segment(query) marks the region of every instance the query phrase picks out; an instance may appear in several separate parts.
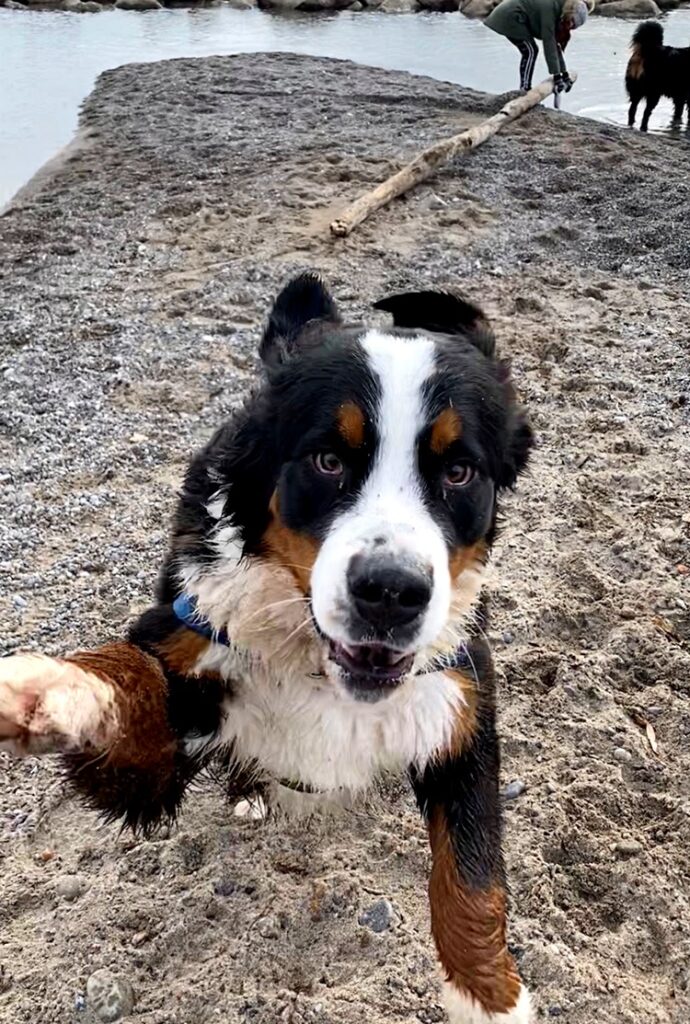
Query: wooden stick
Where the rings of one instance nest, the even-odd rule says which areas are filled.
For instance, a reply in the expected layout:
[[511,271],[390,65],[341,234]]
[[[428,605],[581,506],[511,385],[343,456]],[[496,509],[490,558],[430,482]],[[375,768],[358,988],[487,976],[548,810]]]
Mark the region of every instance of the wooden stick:
[[[338,237],[345,237],[371,214],[424,180],[432,176],[435,171],[459,152],[465,152],[477,147],[501,129],[541,102],[553,92],[554,79],[550,77],[523,95],[505,104],[498,113],[487,120],[461,133],[434,145],[421,153],[414,160],[374,189],[366,193],[349,206],[340,217],[333,221],[330,226],[331,233]],[[570,77],[574,82],[578,76],[573,72]]]

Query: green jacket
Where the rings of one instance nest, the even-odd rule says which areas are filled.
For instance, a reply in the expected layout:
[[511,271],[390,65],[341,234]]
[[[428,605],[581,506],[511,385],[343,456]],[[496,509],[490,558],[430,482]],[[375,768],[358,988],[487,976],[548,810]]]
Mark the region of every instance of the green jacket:
[[566,68],[562,51],[556,42],[556,32],[563,13],[565,0],[502,0],[484,21],[485,25],[497,33],[510,39],[526,41],[531,38],[538,38],[542,40],[544,53],[549,72],[553,75],[566,72]]

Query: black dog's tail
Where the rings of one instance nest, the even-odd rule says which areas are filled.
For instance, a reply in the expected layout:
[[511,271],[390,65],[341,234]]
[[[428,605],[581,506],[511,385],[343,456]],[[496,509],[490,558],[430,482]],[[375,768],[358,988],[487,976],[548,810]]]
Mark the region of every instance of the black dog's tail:
[[657,21],[648,20],[639,24],[634,33],[631,42],[631,54],[626,71],[626,88],[630,98],[639,100],[639,81],[645,73],[645,64],[647,60],[660,52],[663,46],[664,31],[662,25]]
[[632,39],[632,44],[633,52],[638,52],[643,59],[648,54],[659,49],[663,46],[664,32],[663,26],[657,21],[649,20],[639,24],[634,33]]

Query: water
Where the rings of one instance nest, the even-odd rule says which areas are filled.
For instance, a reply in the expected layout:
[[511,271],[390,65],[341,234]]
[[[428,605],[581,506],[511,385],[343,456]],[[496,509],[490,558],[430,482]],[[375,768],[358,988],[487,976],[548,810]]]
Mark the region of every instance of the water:
[[[145,62],[177,57],[269,51],[283,51],[351,59],[363,63],[424,74],[489,92],[502,92],[516,87],[518,56],[509,43],[483,27],[456,14],[421,14],[399,15],[368,13],[290,17],[220,7],[197,10],[164,10],[141,14],[114,10],[96,15],[0,10],[0,207],[50,157],[71,139],[77,124],[78,107],[101,71],[129,62]],[[563,99],[563,109],[619,124],[625,124],[627,104],[622,81],[633,23],[615,19],[592,18],[572,39],[567,60],[581,75],[572,93]],[[669,44],[687,45],[690,41],[690,9],[672,13],[666,20],[666,37]],[[652,129],[663,130],[671,121],[671,104],[662,100],[652,122]],[[546,76],[546,69],[540,59],[534,81]]]

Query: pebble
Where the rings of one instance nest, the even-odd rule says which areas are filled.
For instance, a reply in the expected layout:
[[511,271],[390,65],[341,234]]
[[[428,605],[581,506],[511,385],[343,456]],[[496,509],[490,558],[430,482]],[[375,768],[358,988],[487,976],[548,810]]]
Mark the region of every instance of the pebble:
[[12,599],[13,606],[18,609],[22,610],[27,608],[27,601],[22,596],[18,595],[14,595]]
[[621,856],[627,857],[634,856],[642,852],[643,848],[642,844],[634,840],[622,840],[614,844],[614,851]]
[[627,763],[631,762],[632,758],[632,754],[626,749],[622,747],[616,747],[613,752],[613,758],[619,762],[623,763]]
[[276,917],[268,916],[259,921],[256,929],[263,938],[272,939],[277,939],[280,937],[281,931],[280,925]]
[[368,928],[376,933],[380,933],[390,928],[394,921],[395,913],[392,905],[388,899],[380,899],[360,915],[359,920],[359,924]]
[[513,643],[515,638],[513,634],[508,631],[502,632],[502,639],[504,643],[508,645]]
[[85,886],[84,881],[80,876],[72,875],[66,875],[58,878],[54,884],[54,892],[59,898],[68,902],[74,901],[83,893]]
[[518,798],[525,792],[527,788],[526,784],[523,780],[518,778],[508,783],[504,789],[503,793],[505,800],[513,800]]
[[113,974],[105,969],[100,969],[90,976],[87,982],[87,997],[88,1005],[98,1020],[106,1024],[113,1024],[132,1012],[134,1008],[134,994],[131,984],[124,978]]

